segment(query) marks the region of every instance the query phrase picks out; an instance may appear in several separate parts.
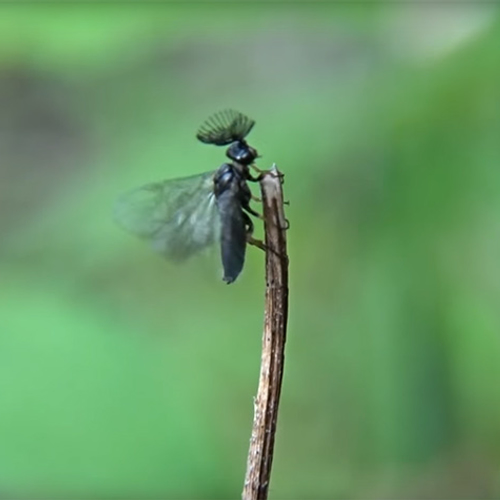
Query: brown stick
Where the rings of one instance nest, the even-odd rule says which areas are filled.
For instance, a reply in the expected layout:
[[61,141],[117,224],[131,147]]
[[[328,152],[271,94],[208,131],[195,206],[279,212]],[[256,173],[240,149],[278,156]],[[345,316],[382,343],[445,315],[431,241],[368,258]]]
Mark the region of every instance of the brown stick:
[[284,354],[288,309],[288,259],[286,245],[286,230],[288,226],[283,207],[284,203],[282,186],[283,177],[274,164],[272,169],[263,173],[260,183],[262,196],[266,252],[266,283],[265,314],[260,375],[257,395],[254,401],[254,418],[247,463],[246,476],[242,496],[242,500],[266,500],[270,479],[284,363]]

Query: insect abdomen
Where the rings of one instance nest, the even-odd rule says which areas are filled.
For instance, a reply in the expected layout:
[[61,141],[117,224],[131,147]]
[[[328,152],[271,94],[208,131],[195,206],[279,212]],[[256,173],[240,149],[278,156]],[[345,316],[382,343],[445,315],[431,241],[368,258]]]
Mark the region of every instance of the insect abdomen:
[[226,164],[219,169],[214,178],[216,199],[221,223],[221,257],[224,270],[224,275],[223,280],[228,284],[233,282],[239,276],[244,264],[247,236],[246,226],[241,206],[240,197],[240,182],[238,176],[230,165]]

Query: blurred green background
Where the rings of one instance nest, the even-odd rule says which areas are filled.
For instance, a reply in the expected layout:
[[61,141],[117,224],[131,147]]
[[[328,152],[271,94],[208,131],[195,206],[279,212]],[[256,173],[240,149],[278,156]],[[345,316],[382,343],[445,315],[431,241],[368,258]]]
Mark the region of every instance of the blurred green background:
[[285,193],[288,200],[291,303],[285,376],[270,499],[500,498],[500,15],[493,5],[231,3],[1,5],[0,17],[0,498],[234,499],[241,494],[258,376],[263,312],[263,253],[250,247],[245,270],[234,286],[223,285],[217,251],[178,267],[163,260],[144,244],[114,226],[110,212],[116,196],[143,183],[216,169],[224,159],[224,150],[195,141],[197,127],[214,111],[235,107],[258,121],[249,139],[262,155],[261,167],[276,163],[286,175]]

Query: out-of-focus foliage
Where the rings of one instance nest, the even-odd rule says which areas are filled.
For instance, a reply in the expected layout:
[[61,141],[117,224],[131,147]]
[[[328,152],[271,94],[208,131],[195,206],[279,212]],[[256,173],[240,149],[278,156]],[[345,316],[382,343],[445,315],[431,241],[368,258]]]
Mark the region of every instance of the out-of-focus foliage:
[[224,159],[224,149],[198,144],[193,133],[212,112],[230,107],[248,114],[258,122],[249,139],[262,155],[261,167],[276,162],[285,173],[290,231],[291,300],[287,362],[270,498],[499,498],[500,489],[500,18],[492,6],[434,5],[395,6],[254,3],[111,5],[1,5],[0,15],[0,498],[237,498],[242,485],[259,364],[263,295],[263,255],[251,248],[243,275],[230,288],[221,282],[217,251],[179,267],[165,261],[113,225],[110,214],[114,199],[124,191],[148,182],[216,169]]

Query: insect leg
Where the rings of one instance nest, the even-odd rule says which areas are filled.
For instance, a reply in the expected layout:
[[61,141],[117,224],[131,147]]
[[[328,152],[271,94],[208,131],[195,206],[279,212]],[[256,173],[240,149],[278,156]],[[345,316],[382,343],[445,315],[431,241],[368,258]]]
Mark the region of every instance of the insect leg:
[[248,237],[252,235],[254,230],[254,226],[253,222],[247,213],[246,213],[242,211],[243,220],[245,225],[245,229]]
[[251,245],[255,246],[265,252],[267,249],[267,247],[262,240],[260,240],[256,239],[249,235],[247,237],[247,243]]
[[246,168],[245,175],[246,179],[253,182],[259,182],[263,177],[266,172],[265,170],[262,170],[258,168],[255,164],[250,164],[250,168],[254,169],[258,174],[257,177],[252,176],[249,171],[248,167]]
[[249,199],[244,198],[240,200],[242,208],[251,214],[260,219],[263,220],[263,216],[259,213],[252,209],[249,204]]
[[247,213],[242,212],[245,225],[247,233],[247,243],[261,249],[261,250],[266,251],[267,247],[265,245],[263,241],[256,239],[252,237],[254,226],[253,222]]
[[251,245],[255,246],[265,252],[269,250],[277,255],[280,255],[271,247],[269,247],[261,240],[252,237],[254,225],[251,219],[247,213],[242,212],[246,228],[247,234],[247,243]]
[[264,170],[259,169],[253,162],[250,166],[252,168],[258,173],[260,174],[260,177],[264,172]]

